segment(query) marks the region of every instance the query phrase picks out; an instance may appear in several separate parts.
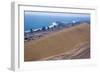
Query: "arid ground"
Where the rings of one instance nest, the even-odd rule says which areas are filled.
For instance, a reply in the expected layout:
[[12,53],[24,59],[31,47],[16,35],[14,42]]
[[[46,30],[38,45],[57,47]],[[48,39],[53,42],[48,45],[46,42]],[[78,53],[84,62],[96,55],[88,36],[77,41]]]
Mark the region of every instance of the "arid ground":
[[49,60],[56,60],[71,59],[85,59],[90,58],[90,25],[85,23],[81,24],[78,25],[74,26],[73,26],[69,28],[65,28],[65,29],[59,31],[53,32],[41,38],[36,40],[32,40],[27,42],[24,42],[24,61],[34,61]]

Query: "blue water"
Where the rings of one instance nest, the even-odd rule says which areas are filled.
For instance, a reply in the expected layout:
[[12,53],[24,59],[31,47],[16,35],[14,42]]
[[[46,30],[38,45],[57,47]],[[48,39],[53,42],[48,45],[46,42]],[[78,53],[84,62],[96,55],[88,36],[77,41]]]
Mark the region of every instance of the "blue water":
[[68,24],[66,23],[70,23],[74,21],[89,21],[90,23],[90,14],[82,14],[68,13],[57,13],[43,12],[36,12],[28,11],[24,11],[24,31],[28,31],[27,30],[40,28],[44,26],[48,26],[52,24],[52,22],[60,21],[60,22]]

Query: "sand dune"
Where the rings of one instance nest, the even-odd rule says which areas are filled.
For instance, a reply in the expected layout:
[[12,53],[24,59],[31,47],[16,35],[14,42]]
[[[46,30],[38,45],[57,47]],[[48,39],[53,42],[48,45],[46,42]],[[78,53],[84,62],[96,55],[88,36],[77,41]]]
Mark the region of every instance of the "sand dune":
[[[27,61],[31,61],[40,60],[44,58],[46,58],[57,55],[64,53],[69,52],[74,49],[75,49],[75,46],[78,45],[80,45],[77,47],[81,47],[80,43],[81,44],[89,43],[88,44],[88,46],[89,46],[90,40],[90,25],[88,24],[82,24],[78,25],[68,28],[62,30],[58,32],[55,32],[38,40],[33,41],[35,40],[33,40],[29,42],[25,42],[24,47],[24,60]],[[87,47],[89,48],[90,48],[90,47]],[[76,53],[75,51],[74,53]]]

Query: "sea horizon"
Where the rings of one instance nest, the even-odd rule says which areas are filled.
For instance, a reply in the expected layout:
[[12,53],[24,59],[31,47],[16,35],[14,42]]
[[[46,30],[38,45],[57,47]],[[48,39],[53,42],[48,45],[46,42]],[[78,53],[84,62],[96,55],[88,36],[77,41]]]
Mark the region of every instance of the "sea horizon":
[[78,13],[80,14],[76,13],[58,13],[44,12],[36,12],[28,11],[24,11],[24,31],[29,31],[31,29],[36,29],[44,27],[48,27],[48,26],[52,25],[52,23],[57,21],[63,23],[65,23],[67,25],[71,23],[80,22],[88,22],[86,21],[90,22],[90,15],[88,14],[82,14]]

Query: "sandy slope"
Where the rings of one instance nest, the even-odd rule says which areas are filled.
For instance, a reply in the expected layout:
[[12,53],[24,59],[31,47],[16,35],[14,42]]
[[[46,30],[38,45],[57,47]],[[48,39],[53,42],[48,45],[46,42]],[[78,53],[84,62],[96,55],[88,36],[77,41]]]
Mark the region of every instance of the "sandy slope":
[[64,53],[59,54],[51,56],[46,58],[40,59],[41,60],[58,60],[71,59],[85,59],[90,58],[90,47],[89,42],[85,42],[87,43],[82,43],[77,45],[71,50]]
[[[25,61],[33,61],[38,60],[52,56],[61,54],[62,53],[70,52],[71,50],[75,49],[74,47],[79,44],[81,43],[85,44],[87,41],[89,44],[90,40],[90,26],[87,24],[81,24],[79,25],[73,26],[73,27],[62,30],[58,32],[55,32],[49,35],[38,40],[33,41],[35,40],[33,40],[29,42],[26,42],[24,46],[25,47],[24,52],[24,57]],[[81,47],[80,45],[79,47]],[[75,51],[74,53],[76,53]]]

